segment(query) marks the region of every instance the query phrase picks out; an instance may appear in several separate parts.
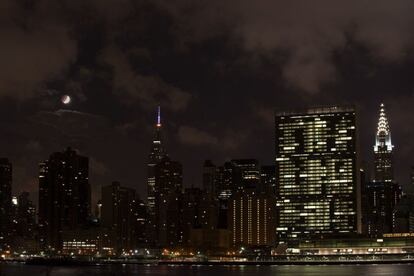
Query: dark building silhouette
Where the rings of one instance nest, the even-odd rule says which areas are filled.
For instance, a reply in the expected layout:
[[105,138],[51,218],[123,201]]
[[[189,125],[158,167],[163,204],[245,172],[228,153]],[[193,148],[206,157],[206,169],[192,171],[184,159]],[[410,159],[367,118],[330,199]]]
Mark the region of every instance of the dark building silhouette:
[[38,231],[36,221],[36,208],[31,200],[28,192],[23,192],[16,197],[13,197],[13,213],[12,226],[13,233],[12,244],[13,250],[20,252],[37,253],[39,249],[38,242]]
[[237,189],[236,183],[234,181],[234,168],[231,162],[225,162],[223,166],[219,166],[216,171],[215,188],[216,197],[218,200],[219,207],[218,214],[218,228],[223,229],[227,229],[228,227],[227,222],[228,224],[228,203],[231,196]]
[[199,188],[186,188],[184,192],[183,198],[183,202],[182,221],[184,228],[183,230],[184,242],[183,244],[194,248],[194,235],[195,230],[207,230],[203,232],[205,234],[208,229],[209,233],[213,232],[217,230],[218,216],[218,202],[213,196],[213,195]]
[[155,221],[154,219],[155,230],[157,234],[156,239],[156,245],[160,247],[175,247],[183,243],[183,226],[182,219],[183,197],[182,172],[182,164],[176,161],[171,161],[169,157],[164,157],[155,167],[155,189],[157,192],[155,195]]
[[192,229],[197,229],[202,228],[202,218],[203,212],[202,207],[203,195],[203,191],[198,188],[186,188],[184,191],[182,203],[182,215],[183,237],[183,245],[191,245],[191,233]]
[[[217,228],[222,229],[228,229],[228,225],[229,201],[232,195],[239,191],[251,191],[249,190],[262,191],[264,188],[261,182],[261,170],[259,163],[256,159],[233,159],[232,161],[226,162],[221,166],[216,166],[209,160],[205,161],[203,168],[203,188],[207,195],[212,195],[210,203],[214,208],[218,208],[216,214]],[[211,210],[209,214],[214,214]]]
[[412,167],[411,168],[411,173],[410,177],[411,183],[410,182],[411,186],[410,188],[413,189],[414,185],[414,166]]
[[145,244],[145,206],[142,201],[138,198],[134,189],[121,186],[119,182],[114,182],[110,185],[102,188],[102,205],[101,222],[103,227],[109,230],[111,236],[112,246],[118,254],[123,252],[127,252]]
[[0,158],[0,249],[5,248],[10,241],[11,225],[12,203],[12,197],[11,193],[12,185],[12,165],[7,158]]
[[91,208],[91,192],[88,177],[89,169],[88,158],[78,155],[72,148],[67,148],[66,151],[53,153],[49,159],[39,164],[39,225],[40,241],[47,250],[55,250],[60,251],[62,247],[62,231],[78,229],[87,223]]
[[224,163],[223,166],[216,167],[215,180],[215,188],[214,188],[219,207],[218,216],[218,228],[223,229],[228,229],[228,212],[229,208],[228,206],[231,196],[237,192],[246,189],[256,188],[260,180],[260,171],[257,160],[253,159],[236,159]]
[[366,183],[365,192],[364,196],[367,202],[364,221],[366,224],[366,231],[369,236],[380,236],[384,233],[389,233],[393,232],[394,225],[394,209],[400,200],[402,192],[399,184],[395,182],[394,178],[393,157],[393,147],[391,140],[391,133],[390,128],[383,103],[381,104],[374,148],[374,180]]
[[261,167],[260,176],[261,180],[260,189],[258,189],[262,192],[264,192],[275,195],[276,191],[276,167],[274,166],[269,165],[267,166],[263,166]]
[[276,156],[276,167],[277,225],[277,231],[280,241],[294,244],[302,240],[337,235],[352,235],[360,232],[361,211],[360,202],[360,184],[357,180],[357,143],[355,111],[351,108],[343,108],[333,107],[309,110],[305,112],[291,113],[281,113],[276,116]]
[[216,173],[217,167],[213,164],[211,160],[205,160],[203,167],[203,191],[209,194],[213,194],[215,193],[215,189]]
[[147,210],[148,214],[147,229],[147,236],[149,243],[153,243],[154,246],[157,239],[157,230],[158,232],[156,221],[156,209],[156,196],[158,192],[156,182],[155,168],[158,163],[160,163],[163,158],[167,157],[167,154],[163,146],[162,135],[162,127],[161,120],[160,107],[158,107],[157,114],[157,120],[156,120],[154,137],[152,143],[147,165]]
[[30,200],[30,196],[28,192],[22,192],[17,198],[17,214],[16,218],[17,228],[17,235],[29,239],[34,239],[36,234],[36,208],[32,201]]
[[260,173],[261,169],[258,160],[254,159],[235,159],[231,161],[233,168],[233,183],[235,183],[237,191],[250,190],[254,189],[256,190],[260,190],[260,181],[261,175]]
[[414,233],[414,194],[405,194],[394,208],[393,217],[394,225],[393,229],[395,233]]
[[381,237],[385,233],[392,233],[395,225],[394,222],[394,210],[401,198],[402,192],[400,186],[396,183],[388,183],[371,181],[373,182],[368,182],[365,190],[367,203],[367,217],[366,221],[367,235],[375,237]]

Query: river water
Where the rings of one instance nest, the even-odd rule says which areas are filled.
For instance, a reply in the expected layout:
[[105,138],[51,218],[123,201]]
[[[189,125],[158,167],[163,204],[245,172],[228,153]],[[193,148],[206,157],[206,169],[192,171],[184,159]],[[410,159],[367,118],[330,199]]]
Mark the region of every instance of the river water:
[[72,267],[58,267],[32,266],[21,264],[3,264],[0,264],[0,276],[35,276],[39,275],[52,276],[99,276],[132,275],[147,275],[162,276],[160,275],[177,276],[197,275],[206,276],[232,276],[236,275],[249,276],[280,276],[291,275],[298,276],[302,275],[309,276],[349,276],[378,275],[382,276],[389,275],[399,275],[397,276],[413,275],[414,265],[407,264],[362,265],[318,266],[218,266],[160,266],[126,265],[108,265],[94,266]]

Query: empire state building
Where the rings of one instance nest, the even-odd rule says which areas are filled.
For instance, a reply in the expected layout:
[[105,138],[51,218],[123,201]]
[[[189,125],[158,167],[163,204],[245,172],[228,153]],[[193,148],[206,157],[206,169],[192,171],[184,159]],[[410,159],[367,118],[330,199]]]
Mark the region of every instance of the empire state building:
[[162,141],[162,135],[161,131],[162,129],[161,118],[160,107],[158,107],[157,112],[157,118],[155,128],[154,139],[153,137],[151,152],[150,151],[147,167],[147,201],[148,213],[150,220],[155,214],[155,205],[156,195],[157,191],[156,190],[155,167],[163,158],[167,156],[167,154],[163,146]]

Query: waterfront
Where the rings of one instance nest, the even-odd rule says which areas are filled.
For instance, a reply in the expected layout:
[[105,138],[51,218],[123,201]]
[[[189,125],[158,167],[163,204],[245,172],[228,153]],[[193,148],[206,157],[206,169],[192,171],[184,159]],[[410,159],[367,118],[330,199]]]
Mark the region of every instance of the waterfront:
[[168,275],[175,275],[180,276],[193,275],[208,276],[212,275],[219,276],[230,276],[234,275],[253,276],[258,275],[263,276],[278,275],[276,276],[293,275],[316,276],[333,275],[337,276],[364,275],[382,275],[380,276],[392,275],[407,276],[412,274],[413,265],[407,264],[362,265],[348,265],[328,266],[324,265],[314,266],[299,266],[295,265],[277,266],[223,266],[219,265],[211,266],[178,266],[156,265],[152,266],[134,265],[109,265],[74,267],[57,267],[33,266],[15,263],[9,264],[4,263],[0,265],[0,276],[19,276],[28,275],[35,276],[39,275],[56,276],[81,276],[86,275],[90,276],[99,275],[105,276],[120,275],[151,275],[155,276]]

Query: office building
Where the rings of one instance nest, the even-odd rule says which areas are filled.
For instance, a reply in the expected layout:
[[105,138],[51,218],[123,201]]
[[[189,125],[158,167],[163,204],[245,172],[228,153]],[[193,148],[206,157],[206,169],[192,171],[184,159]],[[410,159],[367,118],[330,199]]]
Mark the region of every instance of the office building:
[[374,150],[374,180],[367,183],[365,190],[367,203],[366,219],[367,234],[374,237],[379,236],[385,233],[392,233],[395,226],[394,211],[395,207],[401,199],[402,191],[400,186],[394,179],[393,156],[393,151],[394,147],[391,141],[391,132],[385,110],[384,104],[381,104],[375,141]]
[[274,196],[269,194],[245,191],[241,191],[234,194],[230,200],[229,209],[229,221],[232,245],[236,247],[241,246],[274,246],[276,238],[276,230],[275,217],[276,213],[275,209],[276,205]]
[[205,160],[203,167],[203,191],[208,194],[214,194],[216,186],[215,188],[216,173],[217,167],[213,164],[211,160]]
[[150,152],[147,165],[147,213],[148,211],[147,231],[146,229],[148,241],[157,241],[157,230],[155,209],[156,207],[156,196],[158,192],[156,184],[155,173],[155,168],[158,163],[160,163],[163,158],[167,157],[167,154],[164,148],[162,137],[162,129],[160,107],[158,107],[157,112],[157,118],[155,126],[155,130]]
[[156,237],[155,244],[160,247],[175,247],[183,243],[183,234],[182,211],[183,205],[182,165],[179,162],[170,160],[171,159],[165,156],[155,167],[155,188],[157,192],[155,195],[155,219],[154,221]]
[[59,251],[62,249],[62,230],[74,230],[86,224],[91,212],[91,191],[88,176],[89,171],[88,158],[78,155],[72,148],[67,148],[66,151],[53,153],[50,157],[39,165],[39,226],[40,240],[46,250]]
[[143,202],[139,200],[134,189],[121,186],[119,182],[114,182],[110,185],[102,188],[102,193],[101,222],[103,227],[109,230],[111,234],[112,246],[118,254],[132,250],[133,250],[139,246],[143,246],[145,242],[145,208]]
[[360,232],[361,228],[360,184],[357,180],[357,143],[355,110],[351,108],[330,107],[309,110],[304,112],[278,114],[275,121],[276,127],[276,184],[277,207],[277,232],[279,240],[286,243],[294,244],[301,240],[338,235],[351,235]]

